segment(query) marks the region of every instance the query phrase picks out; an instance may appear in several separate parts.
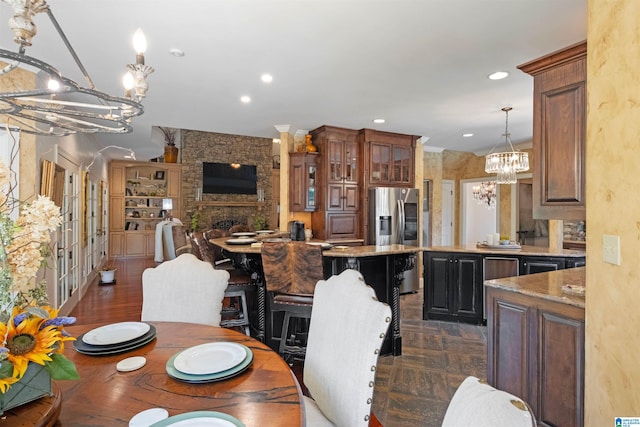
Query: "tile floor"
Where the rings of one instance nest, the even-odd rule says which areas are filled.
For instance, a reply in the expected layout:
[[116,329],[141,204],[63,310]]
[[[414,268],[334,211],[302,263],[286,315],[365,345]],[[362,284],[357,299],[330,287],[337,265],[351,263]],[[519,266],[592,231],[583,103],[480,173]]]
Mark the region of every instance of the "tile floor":
[[379,358],[373,406],[374,412],[385,427],[413,427],[417,426],[432,427],[440,426],[448,404],[457,387],[469,374],[486,380],[486,326],[471,325],[439,321],[422,321],[422,308],[423,294],[420,290],[418,293],[401,295],[401,330],[403,341],[403,355],[398,357],[386,356]]

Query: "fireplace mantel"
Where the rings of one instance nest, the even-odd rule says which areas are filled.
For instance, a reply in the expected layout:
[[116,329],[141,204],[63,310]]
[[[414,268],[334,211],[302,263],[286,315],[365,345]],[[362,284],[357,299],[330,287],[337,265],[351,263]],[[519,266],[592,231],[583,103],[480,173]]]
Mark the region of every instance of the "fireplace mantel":
[[222,207],[256,207],[265,205],[266,202],[252,201],[196,201],[195,204],[199,211],[205,206]]

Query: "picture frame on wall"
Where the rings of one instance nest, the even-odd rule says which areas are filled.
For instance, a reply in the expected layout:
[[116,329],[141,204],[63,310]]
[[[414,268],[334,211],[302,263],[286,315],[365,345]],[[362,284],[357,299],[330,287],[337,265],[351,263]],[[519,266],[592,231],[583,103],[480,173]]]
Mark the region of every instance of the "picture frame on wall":
[[159,170],[155,172],[155,174],[154,179],[159,180],[164,180],[165,178],[165,171],[163,170]]

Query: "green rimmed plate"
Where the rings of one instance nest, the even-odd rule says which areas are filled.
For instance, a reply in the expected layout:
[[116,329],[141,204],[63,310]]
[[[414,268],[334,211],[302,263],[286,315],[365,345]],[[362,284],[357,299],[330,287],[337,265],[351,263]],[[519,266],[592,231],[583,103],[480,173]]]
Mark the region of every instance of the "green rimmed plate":
[[238,343],[238,345],[242,346],[246,353],[245,359],[237,365],[224,371],[209,374],[197,375],[184,373],[175,368],[174,363],[175,359],[182,351],[175,354],[166,362],[166,371],[169,376],[174,379],[190,383],[205,383],[219,381],[227,379],[237,375],[245,371],[251,365],[253,358],[253,354],[250,348]]
[[173,416],[153,424],[149,427],[166,427],[170,426],[179,427],[247,427],[243,423],[233,416],[221,412],[205,411],[196,411]]

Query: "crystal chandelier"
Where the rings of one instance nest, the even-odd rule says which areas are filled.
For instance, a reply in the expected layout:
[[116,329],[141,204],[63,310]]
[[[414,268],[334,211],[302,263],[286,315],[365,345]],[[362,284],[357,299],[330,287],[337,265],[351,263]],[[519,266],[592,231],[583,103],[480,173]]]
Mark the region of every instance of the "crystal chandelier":
[[503,135],[505,138],[505,151],[501,152],[493,153],[494,146],[488,155],[486,155],[485,172],[491,174],[497,174],[496,181],[499,184],[512,184],[517,182],[516,174],[525,171],[529,170],[529,166],[528,153],[517,150],[515,150],[511,142],[510,135],[508,131],[508,113],[513,109],[510,107],[505,107],[501,109],[506,115],[505,133]]
[[473,199],[477,201],[479,205],[485,205],[489,209],[495,207],[496,201],[496,181],[486,181],[472,187],[473,193]]
[[[147,45],[143,33],[139,29],[134,37],[134,48],[136,52],[136,63],[126,65],[129,70],[123,81],[126,90],[124,97],[113,96],[98,90],[58,23],[45,0],[1,0],[13,7],[13,16],[9,21],[9,26],[14,34],[14,41],[19,47],[16,53],[0,48],[0,61],[7,63],[0,71],[0,79],[11,82],[10,72],[20,69],[36,70],[37,76],[45,82],[28,89],[21,88],[0,92],[0,121],[13,122],[24,132],[38,135],[63,136],[75,133],[127,133],[132,131],[131,119],[142,114],[145,110],[140,102],[145,96],[148,88],[146,77],[153,72],[153,68],[144,64],[144,51]],[[32,45],[32,40],[37,30],[32,18],[37,14],[42,12],[46,13],[87,82],[87,88],[64,76],[54,67],[40,60],[25,54],[26,48]]]

